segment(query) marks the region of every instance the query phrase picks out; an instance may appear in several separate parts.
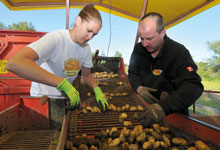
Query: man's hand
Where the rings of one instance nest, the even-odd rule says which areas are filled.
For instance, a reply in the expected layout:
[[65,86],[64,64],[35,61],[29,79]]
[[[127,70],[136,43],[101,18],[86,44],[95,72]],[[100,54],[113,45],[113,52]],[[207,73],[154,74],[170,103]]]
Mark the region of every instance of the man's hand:
[[155,103],[156,104],[153,104],[149,106],[148,107],[139,117],[138,119],[139,121],[145,128],[150,126],[155,123],[159,123],[165,116],[165,112],[164,111],[160,105]]
[[146,98],[151,101],[155,103],[156,102],[158,102],[158,99],[151,94],[151,92],[156,92],[159,90],[151,88],[144,86],[138,86],[137,91],[137,92],[141,97]]
[[70,103],[71,109],[79,108],[80,104],[80,99],[79,92],[72,86],[74,85],[71,85],[64,77],[64,80],[57,86],[57,90],[58,89],[65,92],[69,99],[70,99]]
[[94,87],[95,97],[99,107],[102,111],[106,111],[108,107],[108,102],[105,96],[100,87],[96,87],[95,89]]

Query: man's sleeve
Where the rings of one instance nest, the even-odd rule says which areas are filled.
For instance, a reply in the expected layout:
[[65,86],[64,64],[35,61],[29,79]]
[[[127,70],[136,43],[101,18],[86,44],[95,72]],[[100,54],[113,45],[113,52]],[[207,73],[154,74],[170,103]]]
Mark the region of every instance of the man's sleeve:
[[200,76],[197,73],[197,67],[188,51],[185,52],[179,55],[175,59],[170,66],[172,66],[171,69],[169,77],[174,88],[174,92],[166,99],[160,101],[159,103],[163,108],[167,115],[168,114],[173,113],[182,110],[186,109],[196,101],[201,95],[203,91],[203,85],[202,85]]
[[141,54],[138,53],[138,49],[137,45],[136,45],[131,55],[129,66],[128,71],[128,75],[129,81],[131,85],[136,92],[137,88],[137,87],[141,85],[140,74],[139,59],[141,58],[137,57]]

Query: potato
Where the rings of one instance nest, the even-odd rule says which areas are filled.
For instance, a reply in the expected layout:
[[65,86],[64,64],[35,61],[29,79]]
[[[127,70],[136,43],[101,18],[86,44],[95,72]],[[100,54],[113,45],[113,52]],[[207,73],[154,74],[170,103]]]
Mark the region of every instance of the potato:
[[143,111],[144,110],[142,106],[140,105],[138,105],[137,108],[138,111]]
[[160,134],[154,131],[151,133],[153,137],[157,140],[161,140],[161,138]]
[[131,106],[129,110],[130,111],[136,111],[137,109],[135,106]]
[[97,150],[99,149],[95,146],[93,144],[90,148],[90,150]]
[[188,141],[187,143],[186,139],[179,137],[174,137],[176,138],[172,138],[172,142],[177,145],[188,145]]
[[124,121],[123,124],[125,126],[132,126],[132,122],[128,121]]
[[91,95],[90,91],[89,93],[88,91],[87,96],[90,97]]
[[203,142],[199,140],[197,141],[195,141],[195,147],[199,150],[210,150],[212,149]]
[[115,96],[121,96],[121,93],[115,93]]
[[89,106],[87,106],[86,109],[87,110],[91,112],[92,112],[93,108]]
[[109,96],[114,97],[116,95],[114,93],[110,93]]
[[88,146],[85,144],[81,144],[78,149],[79,150],[89,150]]
[[138,145],[136,144],[130,144],[129,146],[129,150],[138,150]]
[[169,130],[169,128],[162,126],[160,126],[160,130],[163,132],[168,132]]
[[147,138],[149,142],[153,142],[154,143],[155,142],[155,138],[152,136],[148,135]]
[[186,149],[188,150],[197,150],[196,147],[190,147],[188,148]]
[[85,109],[82,109],[82,113],[87,114],[89,112]]
[[129,150],[129,144],[127,142],[123,142],[121,148],[122,146],[122,150]]
[[154,124],[152,125],[154,130],[158,133],[161,133],[160,126],[159,124]]
[[117,109],[118,113],[119,112],[121,111],[121,107],[118,106]]
[[128,92],[124,92],[120,95],[125,96],[129,95],[128,94]]
[[154,148],[153,147],[153,142],[152,142],[147,141],[143,143],[142,148],[145,150]]
[[123,82],[119,81],[120,82],[116,82],[116,85],[120,86],[123,85]]
[[110,146],[116,146],[120,143],[120,139],[118,138],[114,139],[109,145]]
[[121,113],[120,116],[120,118],[125,119],[127,118],[127,114],[125,113]]
[[137,142],[144,142],[145,140],[146,139],[142,136],[137,136],[136,139]]
[[171,146],[171,144],[170,140],[167,136],[163,135],[162,134],[162,139],[166,144],[167,146]]
[[160,147],[160,141],[155,141],[153,145],[153,149],[156,150]]

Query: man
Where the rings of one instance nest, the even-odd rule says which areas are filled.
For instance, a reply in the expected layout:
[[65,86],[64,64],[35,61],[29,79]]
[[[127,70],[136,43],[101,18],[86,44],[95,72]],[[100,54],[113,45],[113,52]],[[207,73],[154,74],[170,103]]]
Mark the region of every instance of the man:
[[135,91],[148,102],[152,102],[151,103],[144,112],[139,118],[140,122],[146,127],[154,123],[158,123],[167,115],[175,112],[179,112],[183,114],[188,115],[188,107],[194,103],[201,95],[203,91],[203,87],[200,76],[196,73],[197,67],[192,58],[189,52],[183,45],[172,40],[166,35],[166,31],[164,27],[163,17],[158,13],[153,12],[145,15],[140,19],[138,32],[141,40],[141,42],[136,44],[132,53],[130,60],[129,69],[128,71],[130,83]]

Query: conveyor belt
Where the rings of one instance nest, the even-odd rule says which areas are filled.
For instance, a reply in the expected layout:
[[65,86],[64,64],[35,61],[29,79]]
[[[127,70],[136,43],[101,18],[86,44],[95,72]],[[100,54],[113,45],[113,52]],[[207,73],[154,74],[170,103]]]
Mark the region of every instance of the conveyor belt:
[[27,131],[11,132],[1,137],[0,138],[0,150],[16,150],[20,149],[25,150],[55,150],[57,145],[59,136],[59,132],[54,130],[39,130],[35,131]]

